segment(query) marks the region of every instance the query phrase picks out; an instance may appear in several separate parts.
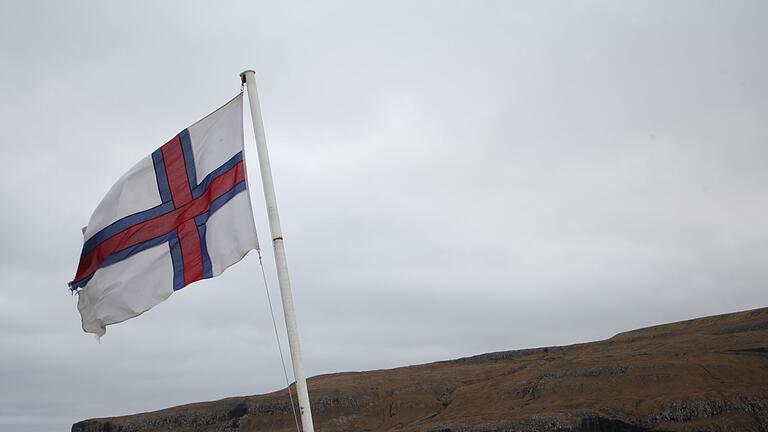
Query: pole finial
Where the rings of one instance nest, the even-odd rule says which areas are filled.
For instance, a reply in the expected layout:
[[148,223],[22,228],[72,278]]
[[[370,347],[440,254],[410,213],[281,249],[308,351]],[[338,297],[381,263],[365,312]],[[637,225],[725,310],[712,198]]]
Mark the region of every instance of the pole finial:
[[241,83],[244,84],[246,83],[246,76],[248,72],[255,74],[255,71],[248,69],[250,70],[246,70],[240,73]]

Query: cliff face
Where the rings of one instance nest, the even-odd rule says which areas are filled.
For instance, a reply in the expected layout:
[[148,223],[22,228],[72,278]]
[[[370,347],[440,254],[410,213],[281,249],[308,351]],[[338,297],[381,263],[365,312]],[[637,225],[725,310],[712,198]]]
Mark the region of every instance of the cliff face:
[[[405,432],[600,431],[768,431],[768,308],[716,316],[621,333],[605,341],[567,346],[492,353],[454,360],[388,370],[318,376],[308,380],[316,428],[319,432],[400,431]],[[81,421],[72,426],[72,432],[123,432],[294,431],[295,427],[285,391],[265,395],[241,397],[181,406],[144,414]]]

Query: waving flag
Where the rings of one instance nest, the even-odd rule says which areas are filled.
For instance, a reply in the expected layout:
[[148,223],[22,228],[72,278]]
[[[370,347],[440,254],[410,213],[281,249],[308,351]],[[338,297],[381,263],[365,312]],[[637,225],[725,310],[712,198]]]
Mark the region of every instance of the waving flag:
[[246,173],[243,157],[242,93],[216,111],[184,130],[125,173],[109,191],[97,207],[84,231],[84,243],[76,274],[69,286],[78,293],[78,305],[84,331],[102,336],[107,325],[118,323],[139,315],[166,299],[174,292],[198,280],[216,276],[243,258],[247,252],[258,247],[250,200],[247,190]]

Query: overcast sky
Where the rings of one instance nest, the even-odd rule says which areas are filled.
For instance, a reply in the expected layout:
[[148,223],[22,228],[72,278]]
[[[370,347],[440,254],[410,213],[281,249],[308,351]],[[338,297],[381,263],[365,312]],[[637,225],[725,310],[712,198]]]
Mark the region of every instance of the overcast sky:
[[[307,374],[394,367],[500,350],[591,341],[641,326],[767,306],[768,174],[768,3],[759,1],[401,2],[278,2],[46,2],[0,1],[0,203],[0,271],[0,431],[62,431],[78,420],[158,409],[184,403],[273,391],[284,383],[255,253],[217,279],[194,283],[139,318],[110,327],[100,344],[80,329],[80,318],[66,285],[74,273],[82,243],[80,229],[113,182],[137,161],[239,92],[241,70],[256,69],[294,290]],[[268,227],[255,163],[251,187],[261,242],[268,244]],[[270,249],[265,259],[273,296],[280,308]],[[246,103],[246,152],[256,160]]]

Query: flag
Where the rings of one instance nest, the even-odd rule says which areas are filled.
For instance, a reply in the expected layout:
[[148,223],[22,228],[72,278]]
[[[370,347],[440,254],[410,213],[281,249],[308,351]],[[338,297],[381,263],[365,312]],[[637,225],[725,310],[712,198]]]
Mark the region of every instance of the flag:
[[84,242],[76,274],[68,286],[78,294],[78,306],[84,331],[103,336],[107,325],[118,323],[139,315],[168,298],[173,293],[196,281],[216,276],[243,258],[250,250],[259,248],[247,186],[243,150],[242,93],[216,111],[182,131],[161,147],[135,165],[116,182],[96,208],[83,232]]

